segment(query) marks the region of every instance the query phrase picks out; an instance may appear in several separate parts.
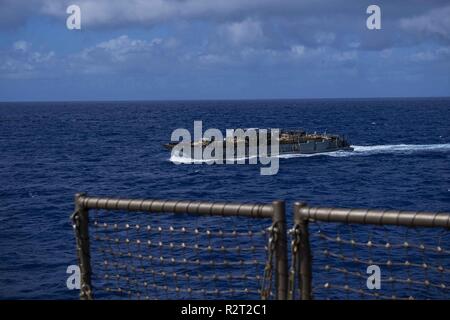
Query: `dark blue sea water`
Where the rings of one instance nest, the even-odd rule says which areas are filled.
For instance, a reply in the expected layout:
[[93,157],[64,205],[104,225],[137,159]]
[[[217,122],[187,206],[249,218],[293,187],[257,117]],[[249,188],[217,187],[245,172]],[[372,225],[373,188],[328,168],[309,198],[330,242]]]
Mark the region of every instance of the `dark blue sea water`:
[[[0,103],[0,298],[77,298],[77,292],[66,289],[66,266],[76,263],[74,237],[69,217],[73,210],[73,197],[76,192],[116,197],[185,199],[269,202],[275,199],[285,199],[289,210],[294,201],[301,200],[316,205],[450,211],[450,99],[377,99],[373,100],[332,100],[129,102],[25,103]],[[205,128],[246,128],[250,127],[273,128],[302,128],[311,131],[345,134],[355,146],[355,152],[280,159],[280,170],[276,176],[261,176],[259,165],[176,165],[169,161],[169,153],[161,147],[177,127],[193,130],[193,120],[202,120]]]

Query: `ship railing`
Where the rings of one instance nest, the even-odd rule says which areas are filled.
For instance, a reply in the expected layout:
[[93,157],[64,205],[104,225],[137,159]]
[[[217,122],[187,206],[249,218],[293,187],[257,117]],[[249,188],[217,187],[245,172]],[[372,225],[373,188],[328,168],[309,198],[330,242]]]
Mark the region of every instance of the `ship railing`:
[[289,232],[291,237],[291,261],[288,299],[445,299],[450,299],[450,213],[400,211],[396,210],[350,209],[319,207],[311,207],[304,203],[297,202],[294,206],[294,225]]
[[450,299],[450,213],[416,212],[407,211],[313,207],[303,203],[295,203],[289,231],[286,227],[285,203],[281,201],[263,204],[193,201],[118,199],[77,194],[75,198],[75,211],[72,218],[76,236],[78,262],[80,267],[80,298],[89,299],[244,299]]
[[75,198],[75,211],[72,218],[76,236],[78,261],[80,268],[80,299],[100,298],[134,299],[286,299],[288,275],[285,210],[283,201],[275,201],[270,204],[249,204],[220,202],[122,199],[92,197],[78,193]]

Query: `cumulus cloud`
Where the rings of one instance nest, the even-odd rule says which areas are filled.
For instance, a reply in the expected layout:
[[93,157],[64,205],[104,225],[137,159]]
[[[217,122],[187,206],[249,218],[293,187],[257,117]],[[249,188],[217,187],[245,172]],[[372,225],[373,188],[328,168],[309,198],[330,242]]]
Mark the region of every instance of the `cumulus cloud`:
[[26,51],[30,48],[31,44],[29,42],[22,40],[21,40],[14,42],[13,45],[14,50],[25,52]]
[[296,44],[298,45],[295,45],[291,46],[290,50],[293,56],[296,57],[300,57],[304,55],[305,51],[305,46]]
[[450,41],[450,5],[445,7],[437,9],[432,10],[425,14],[408,18],[401,19],[400,24],[403,29],[407,31],[418,33],[422,35],[429,36],[436,36],[441,39],[448,41]]
[[53,68],[56,61],[56,55],[54,51],[45,51],[33,50],[31,43],[21,40],[13,43],[11,47],[0,51],[0,77],[5,78],[29,78],[46,74],[47,76],[51,76],[51,74],[47,72]]
[[[415,37],[414,34],[425,35],[432,34],[444,39],[450,39],[450,7],[447,0],[432,0],[424,1],[414,0],[406,7],[392,1],[380,0],[379,4],[382,10],[383,30],[367,34],[365,20],[367,16],[366,9],[370,2],[341,0],[330,1],[326,0],[230,0],[224,1],[210,0],[78,0],[75,3],[81,7],[82,27],[85,31],[94,32],[99,28],[109,28],[113,29],[133,27],[145,28],[178,25],[182,23],[189,28],[194,21],[206,22],[209,30],[213,30],[220,38],[216,42],[226,41],[235,46],[250,46],[284,50],[298,43],[308,47],[332,46],[343,49],[380,50],[412,43],[423,41],[424,37]],[[67,16],[66,9],[68,5],[73,4],[74,0],[32,0],[28,1],[0,0],[0,29],[23,25],[31,17],[50,16],[63,25]],[[399,32],[410,32],[410,37],[396,36]],[[195,36],[206,38],[208,33],[206,29],[204,33]],[[359,43],[357,48],[352,45]],[[422,13],[431,9],[427,14]]]
[[239,22],[233,22],[221,27],[221,33],[229,40],[231,44],[236,45],[256,45],[262,43],[265,39],[263,30],[261,22],[250,18]]
[[450,47],[440,47],[438,48],[425,50],[416,52],[411,55],[411,60],[414,62],[430,62],[442,59],[443,60],[448,60],[450,57]]
[[162,39],[163,38],[143,39],[135,39],[131,38],[127,35],[124,35],[105,41],[84,49],[80,52],[67,57],[65,62],[69,65],[72,72],[91,74],[112,73],[124,71],[145,72],[160,70],[165,67],[176,64],[179,60],[174,50],[178,45],[176,40],[172,38]]
[[336,37],[335,33],[331,32],[319,32],[315,34],[315,38],[316,42],[320,45],[330,45],[334,42]]
[[[61,38],[47,40],[59,54],[45,48],[45,43],[33,45],[22,28],[17,30],[17,40],[11,40],[7,49],[0,48],[0,78],[14,77],[45,77],[56,74],[69,78],[73,75],[94,79],[104,76],[108,79],[143,76],[144,81],[158,81],[162,78],[176,82],[184,78],[183,86],[189,87],[192,79],[206,79],[226,74],[235,81],[237,75],[276,75],[287,78],[298,75],[307,79],[340,77],[343,73],[352,78],[365,73],[373,79],[384,79],[388,71],[405,70],[412,66],[426,67],[427,63],[440,64],[442,72],[449,70],[443,61],[449,57],[447,45],[441,43],[449,40],[450,7],[447,0],[412,0],[407,7],[396,2],[380,0],[382,11],[383,29],[379,31],[368,31],[365,24],[367,6],[371,2],[340,0],[229,0],[225,1],[213,0],[76,0],[32,0],[28,1],[0,0],[1,29],[24,26],[30,17],[34,17],[31,25],[51,29],[54,21],[58,28],[65,28],[66,7],[76,2],[82,9],[82,32],[70,35],[88,35],[89,46],[85,47],[83,40],[74,42],[71,53],[59,52]],[[103,39],[106,34],[113,34],[109,40],[92,43],[98,37]]]
[[75,53],[57,57],[54,51],[49,51],[34,49],[32,43],[22,40],[14,42],[11,46],[0,51],[0,78],[20,78],[53,77],[62,77],[72,74],[107,74],[125,72],[145,73],[161,71],[171,65],[177,65],[178,58],[174,50],[177,46],[177,41],[172,38],[163,39],[159,38],[148,39],[133,39],[125,34],[83,49]]
[[88,48],[83,50],[81,56],[86,59],[88,59],[94,56],[102,55],[110,57],[112,60],[117,62],[124,61],[131,56],[138,54],[149,53],[152,49],[161,45],[163,41],[162,39],[158,38],[153,39],[150,41],[141,40],[137,39],[130,39],[127,35],[123,35],[116,38],[106,41],[100,43],[93,47]]
[[358,55],[359,54],[355,51],[342,51],[344,52],[339,52],[332,55],[332,59],[339,62],[344,62],[351,61],[357,59]]
[[[253,11],[264,10],[268,8],[277,6],[278,2],[273,0],[248,0],[244,2],[239,0],[216,1],[206,0],[131,0],[127,1],[119,0],[80,0],[76,3],[81,7],[83,18],[83,23],[89,26],[99,26],[136,25],[151,25],[167,21],[175,21],[181,19],[191,20],[194,19],[222,19],[230,18],[234,19]],[[65,8],[74,1],[66,0],[58,1],[46,0],[42,0],[41,11],[45,14],[52,16],[60,17],[65,15]],[[292,4],[296,1],[288,0],[281,0],[287,4]]]
[[[216,0],[116,0],[30,0],[26,1],[8,0],[0,0],[0,14],[6,22],[23,22],[24,18],[41,14],[57,17],[66,17],[66,10],[67,6],[75,3],[81,7],[84,24],[90,26],[149,25],[166,21],[176,21],[182,19],[191,20],[196,19],[222,21],[237,21],[253,16],[268,18],[279,17],[295,20],[303,20],[308,19],[325,22],[330,17],[345,16],[364,22],[366,15],[365,10],[370,2],[339,0],[332,1],[326,0],[233,0],[222,1]],[[446,0],[411,1],[407,8],[387,0],[379,0],[379,5],[390,14],[383,19],[404,17],[409,14],[420,14],[426,8],[440,8]]]

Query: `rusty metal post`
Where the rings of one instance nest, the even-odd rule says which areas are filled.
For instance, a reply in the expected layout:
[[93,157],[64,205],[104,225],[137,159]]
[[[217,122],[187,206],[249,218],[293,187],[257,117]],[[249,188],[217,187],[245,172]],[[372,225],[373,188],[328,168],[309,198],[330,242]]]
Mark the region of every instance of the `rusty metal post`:
[[309,240],[308,219],[302,218],[301,213],[302,208],[306,207],[306,203],[295,203],[294,208],[294,222],[297,227],[298,225],[300,236],[300,241],[298,250],[299,276],[299,281],[300,295],[302,300],[308,300],[312,299],[312,260],[310,244]]
[[276,229],[277,227],[277,240],[275,244],[275,255],[276,259],[275,264],[275,276],[276,298],[278,300],[286,300],[287,296],[288,284],[288,272],[287,249],[286,224],[285,211],[285,201],[275,201],[272,203],[274,212],[273,217],[273,224]]
[[80,299],[85,300],[89,300],[93,299],[91,285],[91,270],[90,255],[89,232],[88,222],[89,224],[88,209],[83,206],[80,200],[86,194],[79,193],[75,195],[75,211],[72,217],[73,225],[75,230],[77,243],[77,250],[78,262],[80,270]]

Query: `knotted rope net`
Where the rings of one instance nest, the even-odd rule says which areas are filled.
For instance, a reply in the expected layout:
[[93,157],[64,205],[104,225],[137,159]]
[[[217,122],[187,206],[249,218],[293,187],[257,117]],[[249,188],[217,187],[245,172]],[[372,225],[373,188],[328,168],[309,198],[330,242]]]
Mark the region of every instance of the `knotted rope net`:
[[207,216],[187,214],[170,214],[139,212],[125,212],[94,209],[89,211],[90,246],[92,275],[92,287],[96,299],[113,298],[118,299],[250,299],[273,298],[275,289],[273,283],[273,243],[277,228],[270,228],[271,224],[269,220],[229,216]]

